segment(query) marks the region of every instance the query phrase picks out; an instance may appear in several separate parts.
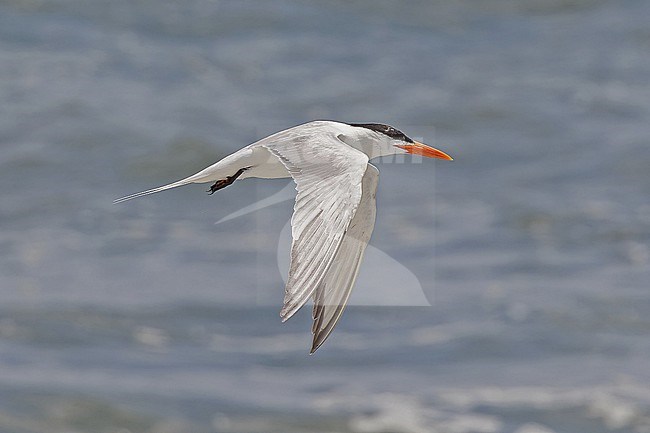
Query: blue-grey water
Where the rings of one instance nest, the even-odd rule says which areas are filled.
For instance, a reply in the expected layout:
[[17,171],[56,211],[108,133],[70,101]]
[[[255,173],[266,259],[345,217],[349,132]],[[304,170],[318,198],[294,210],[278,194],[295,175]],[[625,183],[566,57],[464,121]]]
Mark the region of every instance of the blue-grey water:
[[[174,1],[4,0],[0,10],[0,433],[404,432],[479,433],[650,433],[650,2],[644,0],[326,1],[321,2],[200,0]],[[282,189],[288,181],[245,180],[208,197],[205,185],[195,185],[119,205],[112,199],[187,176],[266,134],[316,118],[389,123],[450,153],[456,161],[379,161],[378,223],[370,246],[392,258],[396,267],[365,264],[366,275],[408,271],[431,307],[350,306],[329,341],[313,356],[308,356],[310,319],[308,308],[283,325],[279,319],[283,285],[276,252],[280,234],[292,211],[287,201],[218,225],[213,222]],[[378,297],[401,292],[400,284],[383,278],[373,287]]]

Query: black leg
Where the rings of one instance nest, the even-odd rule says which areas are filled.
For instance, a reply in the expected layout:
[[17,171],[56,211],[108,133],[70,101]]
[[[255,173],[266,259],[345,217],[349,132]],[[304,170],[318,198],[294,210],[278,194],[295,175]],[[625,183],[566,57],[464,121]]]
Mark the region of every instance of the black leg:
[[246,167],[238,170],[233,176],[229,176],[224,179],[220,179],[213,184],[208,191],[211,195],[215,192],[230,185],[245,171],[251,167]]

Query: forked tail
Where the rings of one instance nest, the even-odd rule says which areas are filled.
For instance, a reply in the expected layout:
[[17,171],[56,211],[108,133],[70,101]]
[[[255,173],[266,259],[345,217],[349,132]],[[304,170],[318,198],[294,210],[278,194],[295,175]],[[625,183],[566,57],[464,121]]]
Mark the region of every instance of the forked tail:
[[117,199],[113,201],[113,204],[117,204],[133,199],[156,193],[188,184],[193,183],[193,181],[188,178],[170,184],[147,190],[125,196]]
[[210,189],[211,193],[233,183],[249,166],[242,166],[242,159],[249,158],[250,151],[244,147],[245,152],[239,151],[228,156],[208,167],[191,176],[166,185],[136,193],[114,200],[113,203],[118,204],[136,198],[141,197],[174,188],[193,183],[197,183],[216,182]]

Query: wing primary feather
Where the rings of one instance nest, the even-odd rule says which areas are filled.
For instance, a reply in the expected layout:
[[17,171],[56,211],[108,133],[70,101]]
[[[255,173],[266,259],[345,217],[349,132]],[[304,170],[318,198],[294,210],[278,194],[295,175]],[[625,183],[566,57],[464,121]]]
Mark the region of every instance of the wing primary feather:
[[352,220],[349,225],[335,258],[326,275],[319,285],[313,295],[314,305],[312,314],[313,318],[312,330],[313,336],[310,354],[314,353],[327,339],[338,322],[347,304],[355,281],[359,271],[362,258],[374,227],[376,211],[376,201],[375,197],[378,180],[378,170],[369,163],[362,184],[362,197]]
[[335,132],[323,133],[322,126],[316,121],[313,132],[306,128],[299,135],[288,133],[273,136],[259,143],[270,151],[286,168],[296,183],[297,196],[292,217],[292,242],[289,274],[285,291],[284,305],[280,313],[283,322],[296,313],[313,294],[326,276],[340,247],[346,231],[361,199],[361,183],[368,164],[368,156],[340,141]]

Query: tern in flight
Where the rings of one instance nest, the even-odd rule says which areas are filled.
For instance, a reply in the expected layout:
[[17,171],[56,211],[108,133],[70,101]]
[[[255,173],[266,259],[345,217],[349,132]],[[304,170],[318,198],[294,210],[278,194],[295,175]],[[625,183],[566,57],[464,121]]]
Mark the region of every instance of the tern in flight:
[[374,158],[397,154],[410,154],[447,160],[453,160],[446,153],[413,140],[394,127],[377,123],[346,123],[331,121],[312,121],[276,133],[240,149],[194,175],[170,184],[117,199],[114,204],[192,183],[213,183],[208,192],[213,193],[231,184],[236,180],[253,177],[262,178],[293,178],[297,192],[291,223],[292,241],[289,273],[280,315],[283,322],[293,316],[309,299],[313,298],[313,339],[310,353],[314,353],[329,336],[344,310],[359,270],[361,260],[375,224],[376,204],[375,198],[379,171],[368,161]]

